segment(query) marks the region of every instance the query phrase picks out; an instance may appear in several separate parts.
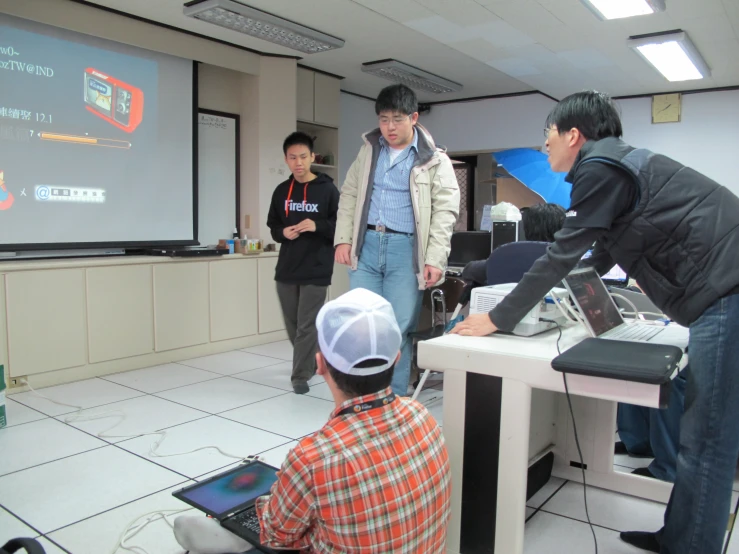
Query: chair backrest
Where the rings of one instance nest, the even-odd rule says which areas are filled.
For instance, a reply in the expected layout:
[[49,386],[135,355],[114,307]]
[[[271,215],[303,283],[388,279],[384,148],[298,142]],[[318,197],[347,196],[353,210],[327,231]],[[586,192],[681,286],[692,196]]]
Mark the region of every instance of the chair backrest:
[[536,260],[545,254],[549,243],[541,242],[522,241],[503,245],[492,252],[487,261],[487,285],[494,285],[508,283],[518,283],[531,268]]
[[[465,287],[465,282],[461,279],[454,277],[447,277],[445,281],[440,285],[431,289],[427,289],[424,293],[422,303],[424,308],[431,310],[431,290],[439,289],[443,290],[446,306],[450,312],[454,310],[457,304],[461,298]],[[440,311],[440,303],[437,301],[437,311]]]

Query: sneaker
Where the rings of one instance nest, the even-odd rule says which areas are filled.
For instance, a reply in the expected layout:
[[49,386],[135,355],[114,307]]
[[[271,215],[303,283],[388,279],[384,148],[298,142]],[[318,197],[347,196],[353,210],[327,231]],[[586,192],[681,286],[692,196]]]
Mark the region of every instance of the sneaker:
[[295,394],[304,394],[308,393],[310,389],[307,383],[308,382],[301,381],[297,381],[292,383]]

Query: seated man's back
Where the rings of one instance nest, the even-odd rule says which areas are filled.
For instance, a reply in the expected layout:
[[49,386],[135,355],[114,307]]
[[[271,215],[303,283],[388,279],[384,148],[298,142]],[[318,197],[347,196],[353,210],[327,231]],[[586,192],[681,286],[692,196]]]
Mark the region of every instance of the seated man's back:
[[[351,351],[342,355],[340,346],[331,353],[323,331],[327,325],[319,314],[318,323],[321,352],[318,356],[319,374],[324,375],[337,405],[328,422],[319,432],[303,439],[288,455],[270,495],[258,501],[263,544],[324,553],[444,553],[450,508],[450,472],[447,452],[439,426],[426,409],[417,402],[394,396],[389,386],[394,362],[399,352],[400,333],[362,339],[361,329],[351,329],[354,320],[361,327],[363,315],[343,325],[341,315],[336,325],[345,330],[335,333],[346,335],[343,342]],[[351,302],[353,297],[358,306],[378,303],[392,315],[392,309],[383,298],[358,288],[333,302]],[[371,352],[366,352],[358,342],[373,343]],[[361,361],[357,363],[342,363],[350,358]],[[332,302],[323,307],[330,315]],[[377,324],[368,327],[377,334]],[[349,375],[345,371],[356,371],[360,374]],[[355,394],[359,388],[367,394]],[[368,376],[361,371],[373,371]]]

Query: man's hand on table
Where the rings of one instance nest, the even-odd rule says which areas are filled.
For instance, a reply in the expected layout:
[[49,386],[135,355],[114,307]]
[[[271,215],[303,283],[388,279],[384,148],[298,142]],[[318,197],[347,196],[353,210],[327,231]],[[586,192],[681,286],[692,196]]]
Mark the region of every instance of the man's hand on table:
[[483,313],[479,314],[474,314],[470,315],[452,329],[451,334],[458,334],[462,336],[485,336],[497,332],[497,328],[490,319],[487,313]]

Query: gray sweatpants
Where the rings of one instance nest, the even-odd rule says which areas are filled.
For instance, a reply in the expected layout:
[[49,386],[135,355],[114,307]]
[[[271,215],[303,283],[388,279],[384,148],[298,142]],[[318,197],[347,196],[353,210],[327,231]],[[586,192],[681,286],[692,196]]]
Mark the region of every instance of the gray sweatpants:
[[318,349],[316,328],[315,323],[317,315],[326,300],[327,286],[311,285],[299,285],[276,282],[278,295],[280,301],[287,332],[294,349],[293,358],[292,382],[306,382],[314,375],[316,370],[315,355]]

